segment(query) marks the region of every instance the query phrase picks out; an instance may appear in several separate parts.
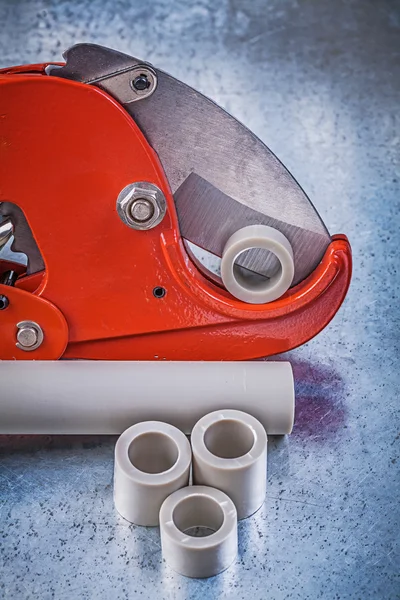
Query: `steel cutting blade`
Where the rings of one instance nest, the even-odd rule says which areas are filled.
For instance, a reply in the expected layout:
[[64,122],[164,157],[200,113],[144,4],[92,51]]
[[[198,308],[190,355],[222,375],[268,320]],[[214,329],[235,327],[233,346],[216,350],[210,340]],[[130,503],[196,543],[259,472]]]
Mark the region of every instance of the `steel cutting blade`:
[[[157,153],[165,171],[175,200],[181,234],[184,238],[208,251],[220,256],[227,240],[234,231],[246,225],[258,223],[270,225],[281,231],[289,240],[294,250],[295,268],[293,286],[309,275],[322,258],[331,238],[322,220],[303,190],[276,156],[247,128],[208,98],[170,75],[152,66],[157,79],[155,91],[147,97],[138,100],[133,92],[131,71],[146,63],[135,58],[104,47],[90,44],[80,44],[71,48],[64,54],[66,66],[48,68],[48,74],[95,85],[106,91],[121,103],[139,126],[149,143]],[[238,264],[262,275],[267,275],[273,259],[265,260],[265,253],[255,250],[241,256]]]

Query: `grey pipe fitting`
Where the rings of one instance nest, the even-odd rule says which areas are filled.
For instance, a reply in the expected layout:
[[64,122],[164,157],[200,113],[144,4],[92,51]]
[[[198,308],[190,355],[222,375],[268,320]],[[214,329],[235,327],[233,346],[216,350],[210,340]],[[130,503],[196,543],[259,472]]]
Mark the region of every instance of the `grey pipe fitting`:
[[267,435],[264,428],[258,420],[246,413],[236,410],[219,410],[208,414],[198,421],[192,432],[191,439],[193,458],[193,482],[197,485],[205,485],[215,487],[225,492],[233,501],[237,509],[238,519],[246,518],[258,510],[264,502],[266,491],[267,461]]
[[159,524],[159,511],[164,500],[171,494],[178,489],[188,485],[191,460],[191,449],[187,438],[181,431],[171,425],[156,421],[148,421],[134,425],[122,433],[116,444],[115,451],[114,480],[114,500],[116,508],[123,518],[135,524],[147,526],[155,526]]

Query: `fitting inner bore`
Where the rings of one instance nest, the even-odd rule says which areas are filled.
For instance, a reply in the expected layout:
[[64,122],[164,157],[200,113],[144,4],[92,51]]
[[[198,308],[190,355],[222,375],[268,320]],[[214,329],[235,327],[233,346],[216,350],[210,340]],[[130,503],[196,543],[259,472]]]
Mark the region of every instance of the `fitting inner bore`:
[[254,444],[255,440],[254,432],[247,424],[242,421],[234,419],[224,419],[213,423],[204,431],[204,443],[207,449],[213,454],[218,457],[228,459],[238,458],[250,452]]
[[191,450],[189,442],[183,432],[169,424],[157,421],[144,421],[132,426],[122,433],[116,444],[115,451],[114,476],[114,499],[116,508],[122,517],[129,521],[138,525],[155,526],[159,524],[159,512],[162,504],[167,497],[177,490],[188,485],[191,461]]
[[194,485],[177,490],[165,500],[160,509],[160,527],[162,554],[167,563],[176,571],[188,577],[210,577],[226,569],[234,561],[237,554],[238,543],[237,534],[237,515],[234,503],[226,494],[215,488]]
[[155,474],[161,473],[167,471],[173,467],[179,456],[179,449],[177,443],[165,433],[152,431],[144,433],[133,439],[129,447],[128,455],[132,465],[144,473]]
[[221,528],[224,520],[224,514],[220,506],[216,500],[211,497],[202,495],[192,495],[181,500],[174,508],[172,518],[175,525],[182,533],[194,537],[206,537],[213,534]]
[[191,436],[193,459],[193,484],[198,485],[208,486],[220,489],[232,499],[237,509],[238,519],[247,518],[262,506],[266,493],[267,471],[267,436],[264,428],[260,422],[251,415],[234,409],[221,409],[208,414],[198,421],[193,429]]

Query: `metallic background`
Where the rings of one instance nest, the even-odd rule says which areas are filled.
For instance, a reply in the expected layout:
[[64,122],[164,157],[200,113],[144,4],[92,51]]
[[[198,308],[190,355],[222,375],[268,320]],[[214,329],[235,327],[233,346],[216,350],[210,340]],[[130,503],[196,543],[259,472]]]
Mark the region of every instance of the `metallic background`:
[[224,573],[209,580],[190,580],[173,573],[161,559],[159,530],[131,526],[116,514],[112,504],[113,437],[0,437],[0,597],[16,599],[86,598],[165,598],[177,600],[213,598],[399,598],[399,473],[400,303],[399,258],[399,38],[400,4],[397,0],[201,0],[109,1],[0,0],[0,66],[61,59],[61,51],[80,40],[100,43],[146,59],[210,96],[250,127],[276,153],[309,194],[331,232],[344,232],[349,236],[354,252],[354,277],[347,301],[330,326],[311,342],[284,357],[294,363],[297,391],[297,422],[291,437],[270,439],[267,500],[261,511],[239,525],[240,545],[238,561]]

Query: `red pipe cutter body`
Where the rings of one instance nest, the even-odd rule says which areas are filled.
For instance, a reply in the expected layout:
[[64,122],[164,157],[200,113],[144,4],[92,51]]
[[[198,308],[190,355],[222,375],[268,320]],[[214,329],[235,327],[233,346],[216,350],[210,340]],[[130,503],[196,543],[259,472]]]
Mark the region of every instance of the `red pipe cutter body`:
[[[310,274],[278,299],[266,304],[248,304],[233,297],[224,288],[198,269],[182,239],[174,198],[159,158],[134,120],[117,100],[101,88],[65,78],[47,76],[44,64],[3,70],[0,74],[0,202],[12,203],[21,209],[42,257],[44,269],[28,275],[21,266],[0,259],[0,275],[13,267],[20,275],[13,286],[0,284],[0,295],[7,298],[7,307],[0,312],[0,359],[34,360],[75,359],[142,360],[244,360],[284,352],[302,344],[322,330],[336,313],[345,297],[351,277],[351,248],[344,234],[333,236],[320,262]],[[116,201],[121,191],[133,182],[149,182],[160,189],[166,200],[166,214],[158,225],[146,231],[136,230],[126,226],[117,213]],[[15,345],[18,324],[29,321],[39,324],[43,335],[42,343],[32,352]]]

